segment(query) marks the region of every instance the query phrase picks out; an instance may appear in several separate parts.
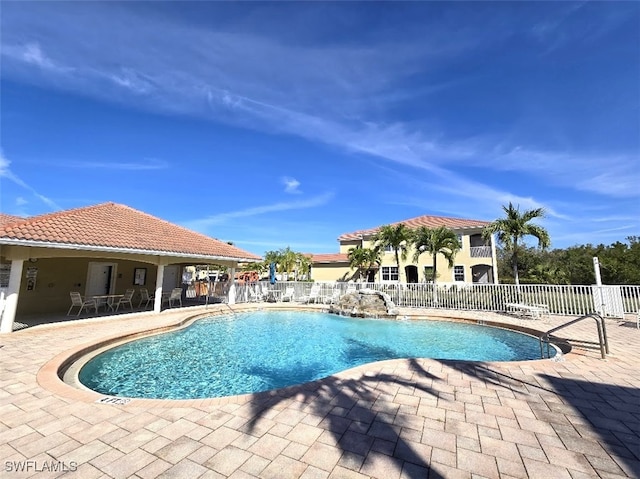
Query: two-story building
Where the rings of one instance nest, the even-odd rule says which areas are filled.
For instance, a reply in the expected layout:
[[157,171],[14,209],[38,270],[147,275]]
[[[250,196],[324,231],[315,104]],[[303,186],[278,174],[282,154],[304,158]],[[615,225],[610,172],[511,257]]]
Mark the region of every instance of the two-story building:
[[[408,228],[415,229],[422,226],[432,228],[444,226],[456,232],[463,248],[455,255],[454,267],[450,268],[442,254],[436,257],[437,281],[445,283],[498,283],[495,245],[493,240],[485,241],[482,236],[482,230],[490,222],[475,220],[425,215],[393,223],[393,227],[403,222]],[[312,254],[312,279],[316,281],[344,281],[357,280],[361,273],[350,267],[348,256],[349,250],[358,246],[372,249],[375,245],[373,238],[382,226],[339,235],[339,253],[323,254]],[[388,248],[382,253],[380,267],[374,267],[363,273],[367,282],[396,282],[400,279],[409,283],[425,282],[433,278],[433,257],[427,252],[420,254],[417,262],[413,261],[415,251],[409,244],[406,260],[401,262],[402,275],[398,270],[393,249]]]

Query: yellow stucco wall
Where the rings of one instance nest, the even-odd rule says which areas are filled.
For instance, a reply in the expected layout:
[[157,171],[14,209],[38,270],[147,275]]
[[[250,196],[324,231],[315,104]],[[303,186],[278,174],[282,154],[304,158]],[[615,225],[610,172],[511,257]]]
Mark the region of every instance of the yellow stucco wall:
[[348,254],[349,250],[361,244],[361,240],[355,240],[351,241],[345,241],[340,243],[339,248],[339,253],[346,254]]
[[[17,320],[22,315],[29,315],[39,313],[66,312],[71,304],[69,294],[72,290],[79,292],[84,296],[88,278],[89,262],[103,262],[116,264],[115,282],[112,294],[122,294],[129,288],[136,289],[134,305],[138,302],[139,288],[144,287],[152,291],[155,287],[157,267],[147,263],[120,260],[83,258],[41,258],[36,262],[24,262],[17,309]],[[133,285],[134,268],[146,268],[146,280],[145,285]],[[30,290],[29,268],[36,268],[35,286]]]
[[[89,267],[90,263],[109,263],[115,265],[115,275],[112,279],[111,294],[124,294],[127,288],[134,288],[133,306],[139,303],[139,288],[147,288],[152,295],[154,293],[158,264],[163,264],[167,267],[176,267],[178,271],[174,286],[180,286],[183,267],[188,264],[206,264],[211,258],[157,255],[136,252],[110,251],[95,251],[82,248],[56,248],[44,246],[23,246],[2,244],[0,248],[0,264],[11,265],[14,261],[22,263],[21,278],[17,301],[15,321],[19,321],[23,317],[45,313],[50,314],[66,313],[71,303],[69,292],[75,291],[86,296]],[[134,268],[146,268],[146,279],[144,285],[134,285]],[[216,259],[215,263],[233,267],[237,265],[236,260]],[[3,274],[3,284],[0,286],[5,294],[9,294],[8,274]],[[168,275],[165,268],[165,280],[169,280],[173,275]],[[167,288],[174,287],[167,284]],[[8,273],[9,269],[3,272]]]
[[351,270],[348,265],[339,263],[338,264],[330,263],[326,263],[324,264],[314,264],[311,271],[311,278],[315,281],[325,282],[342,281],[350,281],[356,270]]

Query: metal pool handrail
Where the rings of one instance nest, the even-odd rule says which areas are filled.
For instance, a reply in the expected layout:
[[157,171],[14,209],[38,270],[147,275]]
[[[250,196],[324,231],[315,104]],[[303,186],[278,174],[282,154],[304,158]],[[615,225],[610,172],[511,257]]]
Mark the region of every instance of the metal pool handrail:
[[545,342],[547,346],[547,358],[550,357],[549,345],[550,343],[549,338],[550,334],[588,318],[593,318],[596,322],[602,359],[606,359],[606,354],[609,354],[609,348],[605,322],[601,315],[596,313],[592,313],[580,317],[569,322],[563,324],[552,329],[541,335],[539,339],[540,345],[541,358],[544,358],[543,346],[543,342]]

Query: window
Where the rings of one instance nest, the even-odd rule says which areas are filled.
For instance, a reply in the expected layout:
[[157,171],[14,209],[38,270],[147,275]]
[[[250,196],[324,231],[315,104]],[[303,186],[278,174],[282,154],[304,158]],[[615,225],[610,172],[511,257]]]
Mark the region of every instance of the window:
[[424,266],[424,277],[425,281],[430,283],[433,282],[434,269],[433,266]]
[[463,242],[463,235],[459,234],[458,233],[457,238],[459,243],[461,247],[462,250],[463,248],[462,249]]
[[398,281],[398,269],[395,265],[394,267],[382,267],[382,281]]
[[10,264],[0,264],[0,288],[7,288],[9,284],[9,281],[11,266]]
[[386,253],[390,253],[394,252],[394,250],[392,246],[390,245],[386,245],[384,248],[384,252]]
[[464,266],[454,266],[454,281],[464,282],[465,281],[464,272]]

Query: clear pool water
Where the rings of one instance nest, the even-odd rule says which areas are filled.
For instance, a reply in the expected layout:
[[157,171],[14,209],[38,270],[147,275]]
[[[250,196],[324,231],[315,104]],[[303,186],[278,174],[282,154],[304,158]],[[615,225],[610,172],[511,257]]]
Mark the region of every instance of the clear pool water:
[[456,359],[482,361],[506,361],[540,359],[539,342],[536,338],[507,330],[464,323],[348,318],[324,313],[271,311],[260,311],[200,320],[185,329],[133,341],[109,350],[95,357],[82,367],[78,377],[84,385],[103,394],[127,397],[177,399],[218,397],[263,391],[312,381],[360,365],[385,359],[410,358]]

